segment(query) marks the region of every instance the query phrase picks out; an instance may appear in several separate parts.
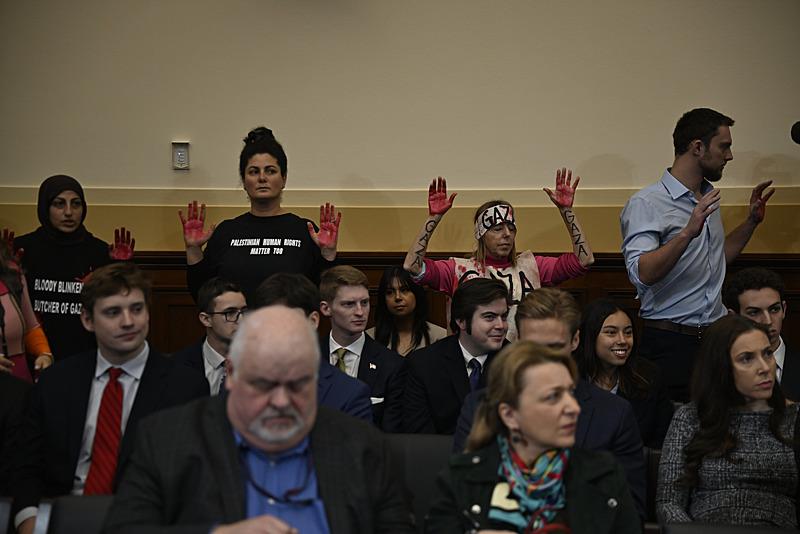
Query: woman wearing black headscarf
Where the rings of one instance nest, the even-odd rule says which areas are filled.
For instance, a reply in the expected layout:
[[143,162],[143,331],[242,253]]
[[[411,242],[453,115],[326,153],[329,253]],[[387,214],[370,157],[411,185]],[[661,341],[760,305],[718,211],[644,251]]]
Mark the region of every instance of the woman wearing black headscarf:
[[131,259],[135,241],[130,238],[130,232],[122,228],[115,231],[115,241],[113,246],[92,235],[83,225],[88,211],[83,190],[77,179],[64,175],[57,175],[47,178],[39,187],[37,213],[41,226],[34,231],[13,240],[13,245],[22,264],[35,313],[40,317],[51,348],[56,359],[63,358],[95,347],[93,335],[84,329],[80,320],[80,294],[84,278],[97,268],[112,262]]

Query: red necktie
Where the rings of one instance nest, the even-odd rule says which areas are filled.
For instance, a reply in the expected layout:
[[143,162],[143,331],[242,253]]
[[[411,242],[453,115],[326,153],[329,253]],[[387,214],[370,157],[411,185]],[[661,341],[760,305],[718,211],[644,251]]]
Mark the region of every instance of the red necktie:
[[123,389],[118,379],[123,372],[121,368],[109,368],[109,379],[103,391],[101,402],[96,424],[96,429],[92,449],[91,464],[84,488],[84,495],[103,494],[111,494],[116,471],[118,452],[121,436],[121,424]]

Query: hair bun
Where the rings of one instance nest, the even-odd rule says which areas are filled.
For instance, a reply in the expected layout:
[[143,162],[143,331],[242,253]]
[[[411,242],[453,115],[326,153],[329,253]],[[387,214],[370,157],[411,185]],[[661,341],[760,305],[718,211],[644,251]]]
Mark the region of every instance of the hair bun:
[[245,144],[252,144],[257,143],[263,140],[275,140],[272,130],[263,126],[259,126],[248,133],[247,137],[243,140]]

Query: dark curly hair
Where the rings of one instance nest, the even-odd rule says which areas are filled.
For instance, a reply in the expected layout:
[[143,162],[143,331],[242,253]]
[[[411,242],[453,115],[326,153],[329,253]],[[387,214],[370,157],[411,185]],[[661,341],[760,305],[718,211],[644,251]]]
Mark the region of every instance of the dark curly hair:
[[282,146],[276,139],[271,130],[263,126],[259,126],[248,133],[247,137],[243,139],[245,144],[240,154],[239,169],[240,176],[244,181],[245,171],[249,161],[254,155],[267,153],[276,159],[280,168],[282,175],[286,178],[288,171],[288,167],[287,157]]

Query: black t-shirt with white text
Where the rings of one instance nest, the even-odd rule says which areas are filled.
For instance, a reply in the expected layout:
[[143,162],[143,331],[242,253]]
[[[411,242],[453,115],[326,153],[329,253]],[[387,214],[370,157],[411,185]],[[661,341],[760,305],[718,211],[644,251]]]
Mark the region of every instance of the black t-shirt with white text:
[[317,285],[321,271],[333,265],[322,257],[318,245],[311,239],[307,226],[308,220],[291,213],[267,217],[260,217],[247,212],[233,219],[225,220],[217,226],[205,249],[203,261],[187,267],[187,280],[189,288],[195,300],[200,286],[209,279],[215,276],[240,284],[247,298],[251,298],[259,284],[274,273],[286,272],[303,274]]

